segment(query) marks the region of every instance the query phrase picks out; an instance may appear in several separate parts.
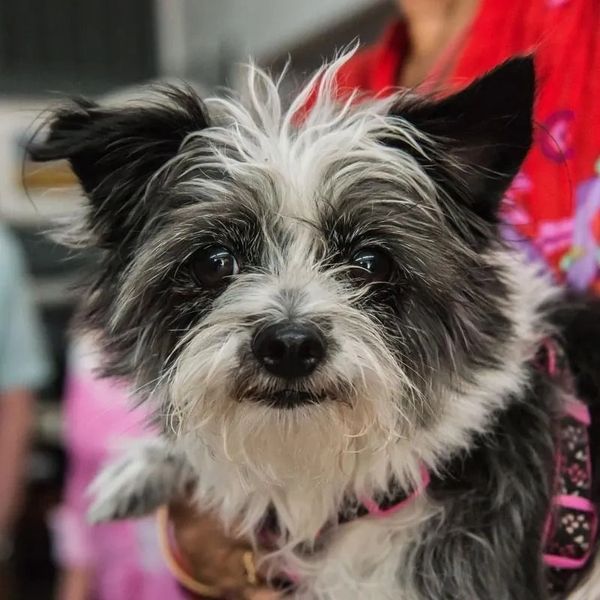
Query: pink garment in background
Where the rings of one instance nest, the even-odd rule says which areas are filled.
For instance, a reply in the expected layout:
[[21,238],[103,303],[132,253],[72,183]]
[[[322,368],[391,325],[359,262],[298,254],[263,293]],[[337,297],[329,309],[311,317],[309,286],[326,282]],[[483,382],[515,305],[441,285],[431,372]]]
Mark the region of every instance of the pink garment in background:
[[82,342],[72,348],[64,405],[65,440],[69,459],[69,463],[63,503],[54,516],[53,523],[57,560],[63,568],[87,568],[93,573],[93,600],[177,600],[183,597],[165,566],[159,549],[156,525],[153,517],[92,526],[85,521],[88,502],[86,489],[100,467],[114,451],[136,438],[153,435],[145,425],[148,414],[143,408],[132,409],[126,389],[115,381],[94,377],[95,362],[92,349]]

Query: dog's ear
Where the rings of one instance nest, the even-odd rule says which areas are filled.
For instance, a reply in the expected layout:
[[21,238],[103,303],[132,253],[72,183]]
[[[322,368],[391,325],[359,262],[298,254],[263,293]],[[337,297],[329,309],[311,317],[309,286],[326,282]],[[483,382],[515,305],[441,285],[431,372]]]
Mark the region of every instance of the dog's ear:
[[90,208],[87,226],[102,247],[110,247],[123,244],[134,236],[143,226],[149,214],[158,207],[149,206],[143,200],[147,185],[165,164],[176,155],[187,135],[207,127],[209,123],[202,102],[191,88],[166,87],[158,91],[150,104],[107,109],[87,100],[76,100],[71,107],[60,109],[50,119],[48,135],[44,141],[31,143],[27,149],[33,161],[68,160],[89,200]]
[[437,101],[429,100],[401,102],[393,109],[393,114],[405,119],[431,139],[431,146],[424,156],[415,156],[448,197],[463,204],[488,223],[496,223],[501,198],[519,169],[531,145],[535,79],[533,58],[528,56],[510,59],[457,93]]

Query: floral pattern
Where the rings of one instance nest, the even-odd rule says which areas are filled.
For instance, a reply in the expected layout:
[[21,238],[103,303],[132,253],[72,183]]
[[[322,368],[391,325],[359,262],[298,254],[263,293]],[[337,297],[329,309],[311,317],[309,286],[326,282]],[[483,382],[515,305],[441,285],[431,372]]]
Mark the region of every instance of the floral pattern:
[[600,243],[600,158],[595,165],[598,176],[584,181],[577,187],[575,211],[572,238],[572,245],[561,261],[561,267],[567,274],[567,282],[576,289],[584,290],[590,287],[600,292]]

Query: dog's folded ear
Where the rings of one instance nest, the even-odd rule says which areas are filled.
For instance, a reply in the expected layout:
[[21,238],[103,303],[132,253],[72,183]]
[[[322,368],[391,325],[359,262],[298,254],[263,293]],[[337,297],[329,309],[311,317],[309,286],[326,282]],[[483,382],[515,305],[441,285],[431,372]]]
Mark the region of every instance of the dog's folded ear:
[[118,108],[106,108],[86,100],[74,100],[71,106],[59,110],[52,115],[45,140],[31,143],[26,150],[34,161],[68,160],[90,202],[88,227],[103,246],[121,244],[142,228],[148,208],[142,200],[147,186],[165,164],[177,154],[184,140],[189,134],[207,127],[208,121],[203,104],[192,88],[167,86],[157,90],[151,101],[141,105],[134,105]]
[[502,64],[457,93],[439,100],[400,100],[392,113],[406,120],[431,139],[431,152],[416,157],[447,196],[472,210],[486,222],[495,223],[502,196],[517,173],[532,143],[533,113],[535,90],[534,60],[531,56],[514,58]]

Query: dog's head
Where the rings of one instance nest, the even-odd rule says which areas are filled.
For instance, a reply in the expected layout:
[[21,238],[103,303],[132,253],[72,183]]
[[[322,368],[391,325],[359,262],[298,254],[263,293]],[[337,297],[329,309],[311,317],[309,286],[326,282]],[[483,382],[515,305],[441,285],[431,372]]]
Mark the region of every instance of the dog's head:
[[[437,101],[405,94],[382,100],[336,102],[336,64],[321,71],[287,111],[282,109],[276,84],[260,71],[250,68],[247,99],[199,99],[191,89],[164,89],[152,103],[113,109],[82,101],[54,115],[47,139],[30,150],[36,160],[68,159],[89,200],[83,241],[102,249],[101,259],[83,311],[84,324],[101,333],[109,373],[135,378],[142,394],[160,398],[160,416],[178,435],[197,436],[212,451],[267,477],[297,476],[300,461],[313,474],[345,453],[371,453],[403,439],[414,449],[431,434],[461,437],[446,421],[478,424],[483,407],[451,400],[480,375],[501,368],[516,332],[510,309],[511,295],[497,229],[499,202],[531,145],[534,86],[533,60],[521,57],[508,62],[453,96]],[[310,99],[315,102],[304,119],[297,116]]]

